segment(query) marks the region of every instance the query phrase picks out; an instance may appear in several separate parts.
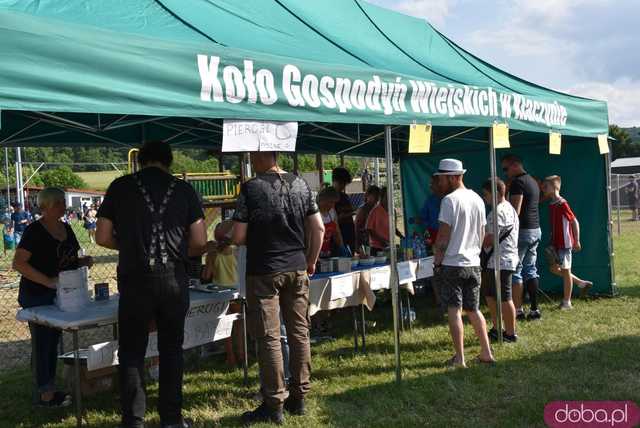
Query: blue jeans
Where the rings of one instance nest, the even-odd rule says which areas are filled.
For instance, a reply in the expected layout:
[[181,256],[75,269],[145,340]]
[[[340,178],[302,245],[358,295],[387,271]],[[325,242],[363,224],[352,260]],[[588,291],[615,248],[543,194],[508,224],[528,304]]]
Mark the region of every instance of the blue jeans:
[[21,240],[23,233],[24,232],[18,232],[14,231],[14,237],[15,247],[17,248]]
[[512,284],[521,284],[527,280],[534,279],[539,277],[536,266],[537,258],[537,249],[542,236],[541,228],[536,229],[521,229],[519,232],[518,246],[519,262],[512,279]]

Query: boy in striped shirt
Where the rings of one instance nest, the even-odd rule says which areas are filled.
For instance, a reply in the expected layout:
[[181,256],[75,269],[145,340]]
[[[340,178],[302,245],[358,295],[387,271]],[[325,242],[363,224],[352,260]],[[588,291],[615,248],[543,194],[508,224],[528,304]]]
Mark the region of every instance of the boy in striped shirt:
[[559,309],[572,309],[571,299],[574,282],[581,290],[581,294],[585,296],[592,284],[579,278],[571,273],[572,263],[572,252],[577,252],[581,250],[579,222],[565,199],[560,195],[561,177],[556,175],[545,178],[543,185],[544,196],[550,199],[550,220],[552,233],[550,245],[555,249],[556,263],[550,267],[551,272],[563,278],[564,296]]

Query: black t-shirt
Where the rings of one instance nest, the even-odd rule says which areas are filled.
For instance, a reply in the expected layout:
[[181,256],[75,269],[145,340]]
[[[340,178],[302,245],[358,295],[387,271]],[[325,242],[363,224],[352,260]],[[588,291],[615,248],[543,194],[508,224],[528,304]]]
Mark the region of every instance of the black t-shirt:
[[[18,247],[30,252],[29,264],[35,269],[49,277],[57,277],[61,271],[76,269],[78,265],[78,251],[80,247],[72,229],[69,225],[65,224],[67,235],[66,241],[60,241],[54,238],[45,228],[39,220],[28,226],[25,231]],[[23,308],[53,304],[57,291],[30,280],[23,276],[20,281],[18,301]]]
[[263,173],[258,175],[242,185],[233,219],[239,222],[248,223],[247,238],[247,274],[254,275],[302,270],[306,270],[305,243],[305,217],[318,213],[318,208],[308,184],[302,179],[290,173]]
[[[133,175],[128,175],[112,181],[97,216],[108,219],[113,223],[119,251],[118,275],[126,275],[141,273],[149,264],[149,253],[151,237],[152,215]],[[167,204],[163,219],[169,262],[188,264],[188,234],[189,226],[204,216],[197,194],[189,183],[175,178],[159,168],[148,167],[138,173],[157,210],[158,210],[166,194],[172,180],[177,180],[172,194]]]
[[523,196],[519,218],[520,224],[520,229],[536,229],[540,227],[539,212],[540,189],[537,182],[528,174],[526,173],[514,178],[510,184],[509,193],[512,196],[519,195]]

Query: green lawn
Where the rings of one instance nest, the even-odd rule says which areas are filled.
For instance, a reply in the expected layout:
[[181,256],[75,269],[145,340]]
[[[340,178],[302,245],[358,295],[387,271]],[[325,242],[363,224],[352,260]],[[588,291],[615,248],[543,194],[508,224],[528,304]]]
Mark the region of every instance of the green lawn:
[[106,190],[112,181],[116,178],[123,175],[117,171],[113,170],[108,171],[90,172],[78,172],[77,175],[81,177],[87,184],[89,189],[96,190]]
[[[342,321],[338,340],[313,347],[313,390],[308,399],[309,416],[303,417],[287,417],[287,426],[387,426],[543,427],[544,404],[554,400],[633,400],[640,403],[640,316],[640,266],[636,251],[640,251],[640,225],[625,221],[623,234],[616,242],[619,297],[574,302],[574,311],[560,312],[551,304],[543,304],[543,321],[519,325],[520,342],[494,347],[499,364],[492,368],[471,365],[468,370],[447,371],[442,364],[452,353],[447,329],[429,298],[418,300],[418,327],[402,335],[403,383],[397,386],[394,381],[392,333],[389,307],[379,307],[368,317],[377,324],[370,329],[368,355],[353,356],[347,318]],[[218,356],[207,361],[191,362],[185,378],[185,413],[203,427],[220,426],[240,426],[239,415],[256,404],[250,397],[257,387],[256,364],[251,367],[251,389],[242,387],[241,371],[227,368]],[[0,426],[18,426],[73,427],[73,410],[47,411],[30,407],[30,374],[25,369],[1,374]],[[89,426],[115,426],[118,421],[117,393],[87,399]],[[157,385],[151,385],[148,418],[152,425],[157,423]],[[467,327],[467,356],[472,357],[478,353],[477,342]]]

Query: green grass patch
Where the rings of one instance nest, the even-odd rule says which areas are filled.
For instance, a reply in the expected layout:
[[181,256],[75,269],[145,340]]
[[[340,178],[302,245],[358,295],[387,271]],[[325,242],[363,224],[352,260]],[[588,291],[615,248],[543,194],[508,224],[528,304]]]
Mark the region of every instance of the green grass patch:
[[113,180],[117,178],[122,175],[120,172],[113,170],[108,171],[88,172],[81,172],[75,173],[82,178],[85,183],[87,183],[89,189],[105,191]]
[[[640,403],[640,318],[637,313],[640,302],[640,266],[636,251],[640,251],[640,225],[624,220],[622,235],[615,239],[619,297],[574,301],[574,311],[561,312],[551,303],[542,304],[543,319],[538,322],[521,323],[518,328],[521,339],[518,344],[494,345],[498,366],[490,368],[472,365],[466,370],[449,371],[442,366],[452,352],[447,328],[430,298],[415,299],[418,320],[413,330],[402,334],[402,385],[395,384],[392,325],[389,306],[379,306],[366,317],[377,324],[369,330],[367,355],[353,355],[349,312],[334,315],[338,340],[313,346],[313,390],[308,399],[309,416],[303,417],[287,417],[287,426],[298,427],[342,426],[349,427],[421,427],[425,426],[498,427],[543,427],[544,405],[553,400],[633,400]],[[242,386],[242,371],[227,367],[219,356],[203,360],[190,359],[185,377],[184,396],[185,415],[194,419],[197,427],[240,426],[239,415],[257,404],[252,398],[258,387],[257,366],[252,361],[249,388]],[[73,409],[50,411],[32,408],[30,404],[30,372],[27,368],[0,375],[2,397],[0,401],[1,427],[74,427]],[[110,427],[119,423],[118,396],[115,391],[85,400],[89,427]],[[159,422],[157,411],[157,383],[149,385],[148,420],[152,427]],[[471,329],[466,327],[466,353],[471,359],[480,349]]]

